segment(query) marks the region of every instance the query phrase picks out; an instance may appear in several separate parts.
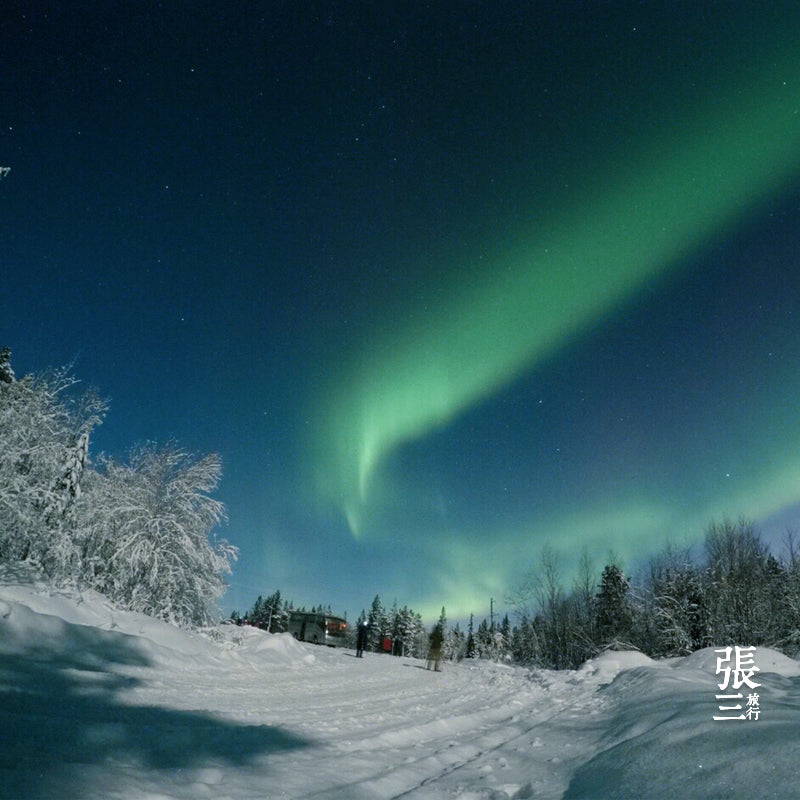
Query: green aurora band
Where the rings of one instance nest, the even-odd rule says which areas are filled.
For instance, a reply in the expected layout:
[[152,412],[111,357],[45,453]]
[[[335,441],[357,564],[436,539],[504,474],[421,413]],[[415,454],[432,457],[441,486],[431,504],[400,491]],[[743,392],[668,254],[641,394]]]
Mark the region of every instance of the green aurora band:
[[627,168],[606,166],[578,203],[553,211],[504,250],[499,249],[477,270],[465,264],[465,287],[438,308],[417,313],[411,321],[385,333],[340,374],[341,383],[329,393],[325,405],[328,428],[317,432],[324,453],[318,463],[322,491],[341,508],[355,537],[368,532],[368,508],[382,501],[377,473],[383,460],[399,446],[425,436],[566,346],[609,313],[634,299],[637,292],[676,269],[685,258],[728,228],[767,197],[784,189],[800,169],[800,74],[796,67],[783,71],[773,66],[768,77],[739,87],[725,101],[714,102],[701,119],[687,119],[624,160]]

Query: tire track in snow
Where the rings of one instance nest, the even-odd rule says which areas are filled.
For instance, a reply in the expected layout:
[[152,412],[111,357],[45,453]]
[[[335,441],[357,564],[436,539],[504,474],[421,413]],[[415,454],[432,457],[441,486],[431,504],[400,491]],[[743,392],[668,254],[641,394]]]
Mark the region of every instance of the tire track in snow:
[[[368,800],[413,797],[437,799],[457,797],[463,782],[498,784],[504,763],[515,763],[517,776],[542,767],[543,757],[553,749],[540,743],[548,738],[542,727],[555,719],[566,720],[598,687],[583,679],[571,685],[567,674],[534,681],[527,670],[483,663],[446,664],[443,673],[427,672],[420,660],[372,654],[357,660],[346,652],[308,646],[309,662],[280,671],[236,669],[236,683],[226,681],[228,666],[223,659],[216,668],[172,670],[166,684],[151,682],[135,692],[136,703],[165,692],[187,709],[201,708],[229,722],[271,726],[307,742],[307,746],[287,754],[266,753],[253,764],[254,772],[248,779],[243,773],[230,774],[232,796],[238,796],[232,784],[257,780],[256,774],[270,775],[264,798],[322,798],[326,800]],[[544,761],[548,776],[554,770]]]
[[[422,715],[408,711],[398,714],[378,731],[377,726],[368,724],[357,741],[350,741],[347,751],[350,758],[359,756],[364,764],[371,765],[370,754],[380,753],[383,767],[377,772],[368,768],[364,774],[333,786],[329,780],[324,787],[304,796],[340,800],[358,798],[449,797],[456,790],[451,779],[463,770],[492,770],[488,762],[502,751],[527,752],[539,745],[535,732],[554,718],[579,710],[598,685],[571,686],[567,691],[559,682],[553,686],[537,685],[528,680],[526,671],[483,665],[478,668],[448,665],[451,682],[432,683],[438,676],[431,675],[423,694],[430,698],[430,713]],[[444,707],[448,712],[445,717],[440,714]]]

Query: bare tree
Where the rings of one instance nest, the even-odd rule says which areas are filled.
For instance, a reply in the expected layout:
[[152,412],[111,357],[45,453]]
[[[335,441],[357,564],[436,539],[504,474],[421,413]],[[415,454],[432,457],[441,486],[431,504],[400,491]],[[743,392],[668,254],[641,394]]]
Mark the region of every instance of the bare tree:
[[735,522],[725,517],[721,522],[712,522],[706,531],[705,548],[707,563],[707,590],[709,602],[709,621],[711,638],[715,644],[730,643],[764,644],[769,637],[764,631],[771,588],[767,568],[768,551],[753,523],[743,518]]
[[542,666],[559,669],[574,666],[575,655],[573,645],[577,640],[573,637],[575,622],[572,598],[566,595],[563,589],[559,554],[548,545],[543,545],[538,565],[531,570],[509,599],[509,603],[515,610],[520,620],[519,627],[526,626],[530,629],[526,631],[519,630],[513,640],[517,653],[522,645],[535,647],[537,651],[524,654],[522,659]]

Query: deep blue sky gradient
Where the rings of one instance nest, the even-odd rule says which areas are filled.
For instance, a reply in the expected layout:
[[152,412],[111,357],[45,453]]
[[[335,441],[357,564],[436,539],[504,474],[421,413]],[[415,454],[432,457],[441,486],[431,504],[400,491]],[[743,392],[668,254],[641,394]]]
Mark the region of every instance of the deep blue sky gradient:
[[[453,298],[520,264],[530,231],[548,232],[558,208],[580,218],[602,206],[607,181],[647,167],[672,141],[692,136],[694,122],[729,117],[766,132],[774,120],[754,118],[752,81],[786,89],[786,112],[799,115],[796,59],[800,9],[796,3],[559,3],[163,2],[13,3],[3,25],[0,164],[12,170],[0,184],[0,344],[12,347],[17,375],[76,360],[76,374],[111,398],[111,409],[91,448],[121,456],[137,441],[176,439],[191,451],[221,453],[225,476],[217,494],[231,515],[223,534],[242,549],[223,608],[245,610],[258,595],[278,589],[301,605],[323,602],[354,617],[377,594],[433,616],[443,604],[454,617],[485,613],[492,595],[500,604],[547,542],[562,554],[565,571],[584,544],[599,569],[612,549],[632,568],[666,543],[698,542],[710,517],[751,515],[770,537],[797,523],[800,498],[800,268],[800,153],[727,224],[497,388],[470,400],[447,420],[380,453],[380,501],[364,499],[365,530],[353,531],[345,510],[323,484],[337,485],[339,466],[323,433],[344,402],[358,406],[360,365],[384,358],[382,346],[433,325],[453,307]],[[560,286],[570,275],[542,276]]]

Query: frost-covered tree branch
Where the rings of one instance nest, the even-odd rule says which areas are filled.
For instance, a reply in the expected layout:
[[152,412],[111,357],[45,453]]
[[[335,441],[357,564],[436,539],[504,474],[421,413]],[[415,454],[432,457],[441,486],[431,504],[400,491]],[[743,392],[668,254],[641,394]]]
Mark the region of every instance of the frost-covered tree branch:
[[0,560],[30,560],[53,575],[63,573],[73,560],[69,506],[79,494],[81,478],[88,451],[88,440],[91,430],[102,421],[107,405],[94,391],[77,397],[70,390],[77,382],[68,367],[44,375],[16,380],[10,364],[10,351],[6,348],[0,351],[0,440],[4,444],[0,468]]
[[135,449],[126,464],[102,458],[97,470],[89,462],[90,433],[104,418],[108,404],[95,390],[75,391],[77,381],[70,366],[17,380],[11,365],[9,349],[0,349],[0,561],[28,561],[56,582],[86,585],[99,589],[119,604],[183,625],[207,624],[214,616],[214,603],[224,592],[223,578],[238,553],[235,547],[213,538],[218,525],[226,518],[223,504],[210,495],[219,482],[221,467],[219,456],[192,457],[174,445],[159,448],[149,444]]
[[224,541],[211,542],[213,531],[225,518],[224,504],[208,495],[217,486],[221,473],[220,458],[215,454],[199,458],[189,455],[173,444],[162,448],[149,444],[134,449],[126,465],[105,458],[83,501],[84,521],[79,537],[87,582],[128,607],[180,625],[204,625],[212,619],[214,602],[224,593],[223,575],[230,572],[230,562],[236,558],[237,549]]

